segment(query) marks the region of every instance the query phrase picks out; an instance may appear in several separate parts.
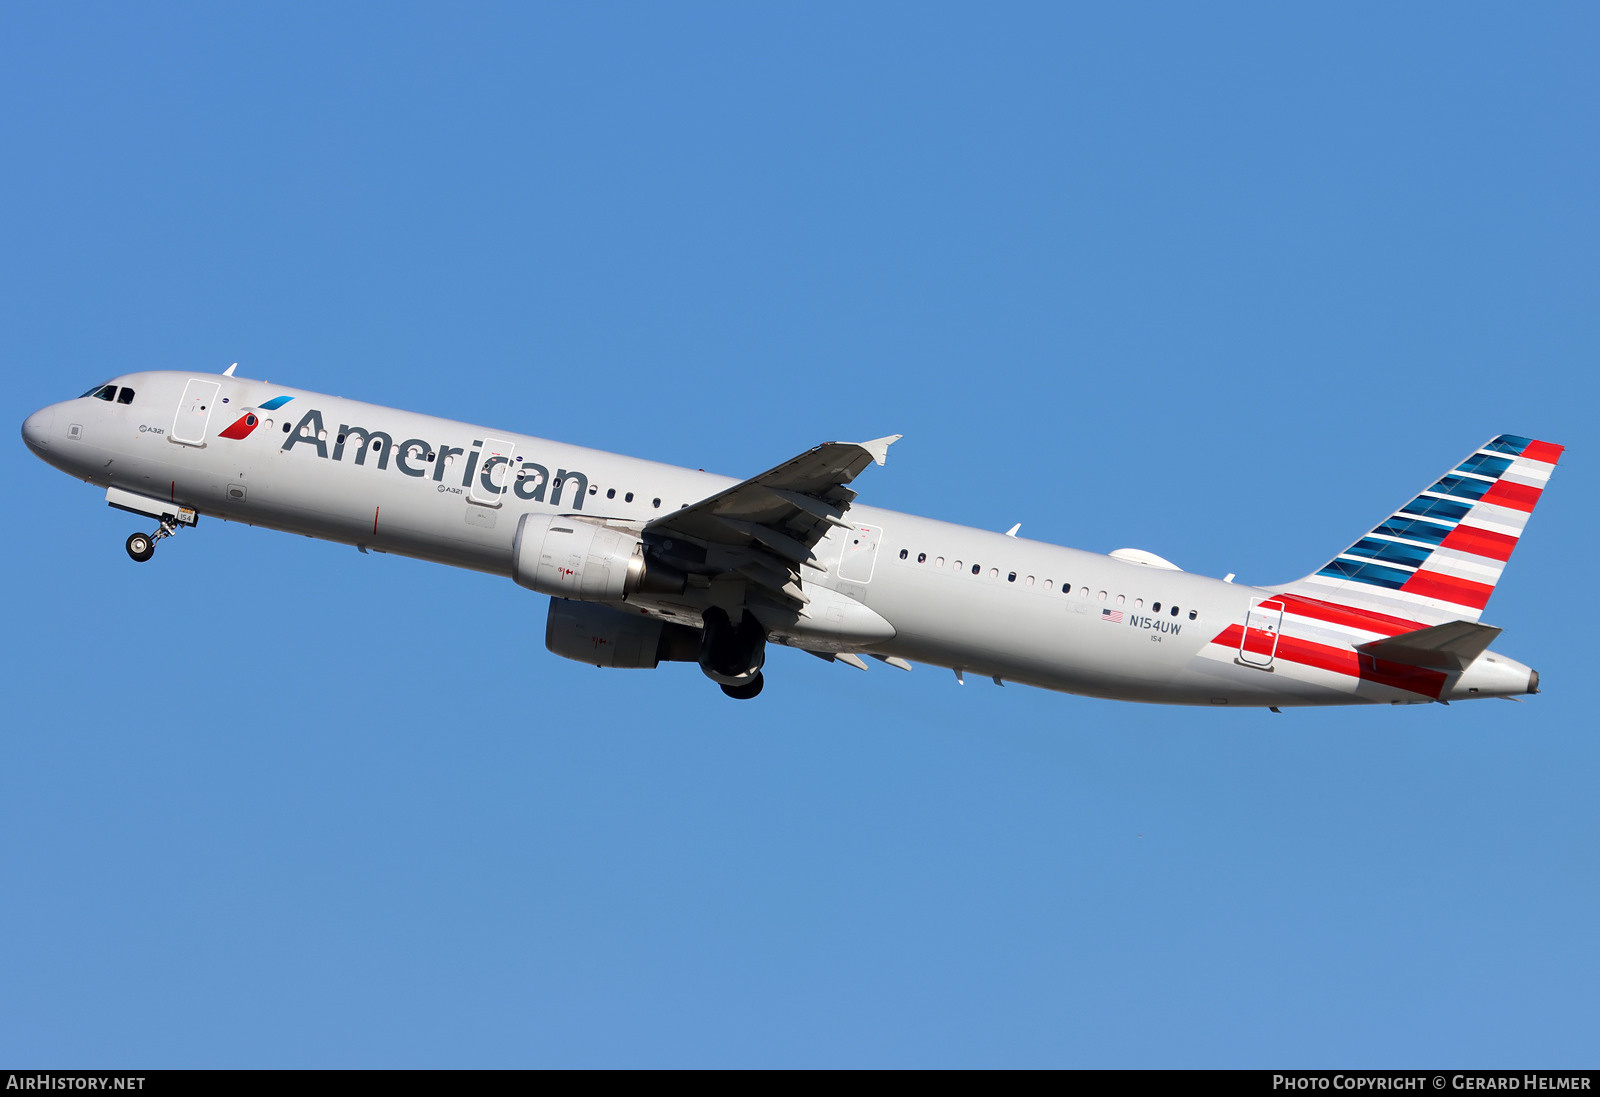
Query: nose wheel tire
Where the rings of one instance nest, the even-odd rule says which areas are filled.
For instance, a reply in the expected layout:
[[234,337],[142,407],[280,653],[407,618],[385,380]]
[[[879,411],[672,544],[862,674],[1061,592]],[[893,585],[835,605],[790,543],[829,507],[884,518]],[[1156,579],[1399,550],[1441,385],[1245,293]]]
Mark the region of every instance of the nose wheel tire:
[[145,562],[152,558],[155,550],[154,540],[151,535],[140,532],[136,532],[128,537],[125,546],[128,554],[135,562]]
[[742,700],[752,699],[760,693],[764,685],[763,676],[758,672],[748,681],[736,686],[726,685],[721,686],[722,691],[731,698]]

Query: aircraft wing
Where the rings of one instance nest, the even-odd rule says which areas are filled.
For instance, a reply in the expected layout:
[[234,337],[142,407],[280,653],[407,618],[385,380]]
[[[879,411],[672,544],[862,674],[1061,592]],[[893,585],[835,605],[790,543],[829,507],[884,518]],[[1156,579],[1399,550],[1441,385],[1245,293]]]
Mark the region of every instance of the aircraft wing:
[[884,464],[889,446],[901,436],[895,435],[862,443],[831,442],[819,445],[765,472],[689,506],[648,523],[644,533],[668,538],[676,537],[733,551],[723,554],[729,570],[785,598],[803,603],[809,600],[798,590],[802,566],[825,570],[812,551],[831,526],[851,528],[841,517],[857,494],[846,486],[871,463]]

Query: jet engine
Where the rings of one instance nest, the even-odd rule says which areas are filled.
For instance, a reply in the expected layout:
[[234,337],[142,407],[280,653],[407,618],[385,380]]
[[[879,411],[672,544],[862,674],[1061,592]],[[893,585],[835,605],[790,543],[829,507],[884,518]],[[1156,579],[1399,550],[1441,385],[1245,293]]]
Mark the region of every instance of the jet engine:
[[642,538],[631,532],[572,517],[528,514],[521,517],[514,542],[512,577],[518,585],[559,598],[590,600],[620,600],[629,594],[677,594],[685,591],[686,575],[652,558]]
[[663,661],[695,661],[699,656],[701,638],[699,630],[616,608],[552,597],[547,621],[546,646],[553,654],[599,667],[652,669]]

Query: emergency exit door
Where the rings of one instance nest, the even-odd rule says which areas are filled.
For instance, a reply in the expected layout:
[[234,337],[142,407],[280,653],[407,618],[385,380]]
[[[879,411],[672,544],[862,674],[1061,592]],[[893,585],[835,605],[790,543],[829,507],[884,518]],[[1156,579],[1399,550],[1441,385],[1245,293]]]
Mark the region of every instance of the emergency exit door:
[[845,535],[845,542],[837,573],[841,579],[865,583],[871,580],[881,537],[881,528],[856,524]]

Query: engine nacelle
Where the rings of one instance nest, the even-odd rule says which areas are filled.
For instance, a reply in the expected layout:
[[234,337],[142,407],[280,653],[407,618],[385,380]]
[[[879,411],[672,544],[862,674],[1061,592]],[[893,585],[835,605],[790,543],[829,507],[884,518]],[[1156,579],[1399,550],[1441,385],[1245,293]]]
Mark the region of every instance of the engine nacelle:
[[574,601],[552,597],[547,621],[546,646],[553,654],[591,665],[616,668],[654,668],[662,661],[695,661],[699,656],[701,641],[699,630],[603,605]]
[[521,517],[513,546],[513,580],[520,585],[554,597],[585,600],[619,600],[632,593],[674,594],[683,592],[687,578],[677,570],[649,560],[643,540],[633,533],[570,517],[528,514]]

